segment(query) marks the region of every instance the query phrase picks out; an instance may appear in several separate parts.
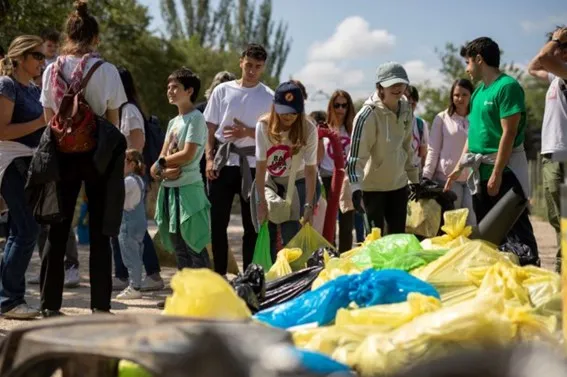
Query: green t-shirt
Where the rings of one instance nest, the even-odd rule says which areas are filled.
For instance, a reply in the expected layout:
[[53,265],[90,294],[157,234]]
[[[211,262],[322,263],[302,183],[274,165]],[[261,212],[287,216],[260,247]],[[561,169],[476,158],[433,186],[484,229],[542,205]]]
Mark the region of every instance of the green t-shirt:
[[[482,82],[474,92],[471,99],[471,110],[469,117],[468,150],[473,153],[486,154],[497,153],[503,132],[500,120],[521,112],[521,117],[516,138],[514,142],[514,147],[521,145],[525,138],[526,118],[525,95],[523,89],[516,79],[502,73],[496,80],[487,87]],[[493,170],[493,165],[480,165],[481,180],[488,180]]]
[[196,110],[182,116],[180,115],[172,119],[169,123],[165,139],[169,143],[167,154],[168,156],[184,149],[185,143],[193,143],[198,146],[195,155],[192,160],[181,167],[181,176],[175,181],[164,180],[163,185],[167,187],[177,187],[189,185],[202,180],[200,169],[200,161],[204,152],[205,145],[207,137],[207,126],[204,117],[201,112],[197,110]]

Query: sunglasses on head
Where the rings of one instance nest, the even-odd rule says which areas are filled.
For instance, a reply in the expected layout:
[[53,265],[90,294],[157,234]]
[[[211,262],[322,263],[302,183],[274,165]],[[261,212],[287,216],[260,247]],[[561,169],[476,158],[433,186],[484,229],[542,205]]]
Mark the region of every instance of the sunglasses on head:
[[32,56],[35,60],[40,61],[46,60],[45,59],[46,57],[42,52],[34,51],[33,52],[29,52],[28,55]]
[[342,108],[347,109],[348,107],[348,103],[334,103],[333,107],[336,109]]

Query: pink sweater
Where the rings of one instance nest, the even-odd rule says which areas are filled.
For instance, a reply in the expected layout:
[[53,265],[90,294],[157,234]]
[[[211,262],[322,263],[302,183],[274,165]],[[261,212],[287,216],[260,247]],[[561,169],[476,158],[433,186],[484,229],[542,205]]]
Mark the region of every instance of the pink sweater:
[[[433,121],[429,137],[428,151],[423,174],[425,178],[441,181],[446,181],[447,177],[455,168],[461,156],[465,144],[467,140],[469,124],[468,119],[456,114],[449,116],[447,109],[437,115]],[[457,181],[465,181],[469,174],[469,170],[465,169]]]

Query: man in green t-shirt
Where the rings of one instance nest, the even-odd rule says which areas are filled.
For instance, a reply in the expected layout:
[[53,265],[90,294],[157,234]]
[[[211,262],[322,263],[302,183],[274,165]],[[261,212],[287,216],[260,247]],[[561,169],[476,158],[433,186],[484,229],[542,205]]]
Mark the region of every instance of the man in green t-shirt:
[[[474,40],[461,49],[461,56],[466,59],[466,70],[473,80],[480,82],[471,98],[471,111],[469,115],[469,128],[468,141],[465,147],[464,154],[455,171],[449,178],[447,184],[447,189],[458,176],[463,167],[472,166],[480,161],[480,166],[472,170],[475,180],[473,202],[475,213],[479,222],[510,189],[514,188],[529,198],[529,183],[526,157],[523,148],[526,125],[526,112],[524,91],[518,81],[500,71],[500,50],[498,44],[489,38],[482,37]],[[534,258],[531,262],[539,265],[538,250],[527,208],[521,215],[503,242],[510,241],[528,246]]]

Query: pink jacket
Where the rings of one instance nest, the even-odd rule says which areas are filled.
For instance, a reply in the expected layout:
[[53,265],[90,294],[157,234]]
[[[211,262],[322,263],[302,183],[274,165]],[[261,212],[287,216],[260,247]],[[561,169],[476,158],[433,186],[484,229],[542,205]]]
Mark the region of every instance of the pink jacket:
[[[455,113],[449,117],[448,110],[445,110],[437,115],[432,124],[429,138],[428,151],[423,173],[423,177],[430,179],[441,181],[446,181],[447,177],[455,168],[460,158],[468,136],[469,120]],[[460,176],[458,181],[465,181],[469,174],[469,170],[465,169]]]

